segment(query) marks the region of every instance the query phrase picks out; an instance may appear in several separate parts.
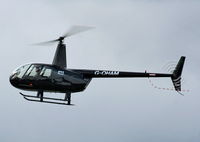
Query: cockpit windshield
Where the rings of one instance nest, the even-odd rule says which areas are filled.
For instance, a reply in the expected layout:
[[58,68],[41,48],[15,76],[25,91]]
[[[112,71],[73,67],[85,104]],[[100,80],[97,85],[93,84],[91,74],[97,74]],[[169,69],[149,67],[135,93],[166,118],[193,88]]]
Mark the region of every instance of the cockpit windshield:
[[24,76],[29,78],[32,77],[42,77],[46,78],[50,77],[52,72],[52,68],[48,66],[44,65],[40,65],[34,64],[36,65],[32,64],[27,71]]
[[52,69],[50,67],[46,66],[39,65],[35,64],[37,65],[31,65],[31,66],[27,71],[25,74],[26,77],[40,77],[38,76],[43,77],[50,77],[51,75]]
[[21,78],[22,78],[24,74],[30,66],[30,64],[25,64],[27,65],[24,65],[16,69],[13,73],[16,77]]
[[25,78],[40,77],[47,78],[51,76],[52,72],[52,68],[48,66],[44,65],[36,64],[27,64],[25,65],[24,65],[20,67],[13,72],[13,75],[18,78]]

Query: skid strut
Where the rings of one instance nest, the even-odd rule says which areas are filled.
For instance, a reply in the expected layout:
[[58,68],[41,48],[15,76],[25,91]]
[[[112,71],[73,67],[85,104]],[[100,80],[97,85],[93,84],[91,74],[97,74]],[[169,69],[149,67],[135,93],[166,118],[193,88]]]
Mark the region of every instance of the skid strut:
[[30,95],[26,95],[20,92],[20,93],[24,98],[25,99],[29,101],[31,101],[45,103],[57,104],[64,105],[74,105],[72,104],[71,103],[71,93],[69,92],[65,94],[65,98],[63,99],[58,98],[44,97],[43,91],[38,91],[38,92],[36,96]]
[[68,105],[72,104],[71,103],[71,93],[66,93],[65,95],[65,99],[64,100],[68,102]]

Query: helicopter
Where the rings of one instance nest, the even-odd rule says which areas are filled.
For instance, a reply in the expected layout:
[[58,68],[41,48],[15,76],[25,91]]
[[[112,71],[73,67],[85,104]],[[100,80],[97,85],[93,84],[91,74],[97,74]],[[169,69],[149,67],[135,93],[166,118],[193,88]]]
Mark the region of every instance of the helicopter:
[[[130,78],[128,77],[135,78],[147,78],[168,77],[172,79],[172,82],[176,91],[179,92],[181,91],[181,76],[186,56],[181,56],[181,57],[173,72],[174,73],[161,73],[139,72],[127,72],[123,71],[101,70],[75,69],[71,69],[67,67],[66,56],[66,44],[64,44],[64,39],[71,36],[76,34],[82,32],[92,29],[92,27],[82,26],[74,26],[69,29],[69,31],[62,36],[54,40],[49,41],[40,43],[37,45],[43,45],[51,43],[58,42],[57,48],[54,56],[52,64],[36,63],[26,64],[21,66],[15,70],[14,70],[9,79],[11,84],[15,87],[22,90],[29,91],[35,91],[37,95],[27,95],[20,92],[20,93],[26,100],[31,101],[44,103],[48,103],[66,105],[71,105],[71,94],[74,93],[84,91],[87,87],[93,78]],[[65,94],[63,98],[47,97],[44,96],[44,92],[48,92],[63,93]]]

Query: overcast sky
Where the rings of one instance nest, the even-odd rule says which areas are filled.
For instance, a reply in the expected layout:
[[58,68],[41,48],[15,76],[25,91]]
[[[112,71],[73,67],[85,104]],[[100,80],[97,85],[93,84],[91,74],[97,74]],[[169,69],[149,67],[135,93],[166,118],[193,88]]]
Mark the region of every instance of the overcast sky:
[[[96,0],[74,1],[70,0],[66,1],[44,0],[21,1],[9,0],[6,1],[0,0],[0,31],[1,50],[0,63],[1,67],[0,82],[1,86],[0,109],[0,141],[5,142],[45,142],[65,141],[78,142],[89,141],[102,142],[131,142],[135,141],[140,142],[179,142],[198,142],[200,139],[200,113],[199,74],[200,58],[199,54],[200,40],[200,1],[196,0],[134,0],[114,1]],[[55,39],[67,31],[71,25],[84,25],[97,27],[95,29],[69,38],[65,41],[67,45],[67,62],[69,68],[104,69],[131,71],[167,72],[163,67],[170,63],[176,63],[182,55],[186,56],[186,61],[183,73],[184,83],[182,87],[190,92],[183,92],[185,96],[180,95],[174,91],[169,91],[154,89],[147,79],[93,79],[87,89],[83,92],[72,94],[72,103],[77,104],[74,106],[65,106],[46,104],[27,102],[17,93],[21,91],[11,86],[8,79],[13,70],[22,64],[33,62],[40,62],[51,63],[53,59],[56,44],[44,47],[40,46],[31,46],[32,43]],[[173,87],[170,79],[160,79],[151,79],[158,86],[169,88]],[[30,91],[25,93],[32,94]]]

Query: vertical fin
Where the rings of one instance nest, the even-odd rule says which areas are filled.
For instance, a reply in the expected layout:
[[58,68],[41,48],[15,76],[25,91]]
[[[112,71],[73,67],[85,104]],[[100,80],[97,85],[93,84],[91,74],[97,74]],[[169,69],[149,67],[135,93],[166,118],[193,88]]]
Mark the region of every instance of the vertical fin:
[[186,57],[182,56],[179,61],[173,73],[171,79],[172,77],[172,80],[174,87],[176,91],[181,91],[181,76],[185,60]]

